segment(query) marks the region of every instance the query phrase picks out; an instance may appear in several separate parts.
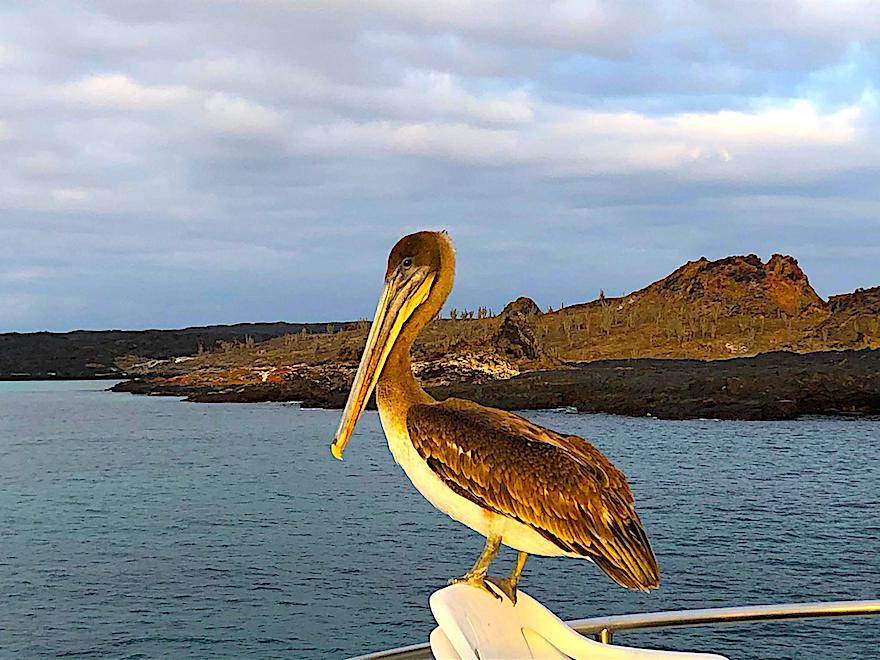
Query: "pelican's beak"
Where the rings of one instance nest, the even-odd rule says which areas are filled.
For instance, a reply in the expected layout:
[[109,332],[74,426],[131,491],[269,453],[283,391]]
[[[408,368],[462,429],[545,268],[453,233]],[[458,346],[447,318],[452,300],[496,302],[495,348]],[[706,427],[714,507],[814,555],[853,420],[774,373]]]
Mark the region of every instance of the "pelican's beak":
[[401,332],[403,326],[416,308],[426,300],[434,280],[434,276],[427,267],[418,267],[402,272],[398,269],[389,274],[382,292],[359,366],[344,409],[340,423],[331,446],[332,455],[341,461],[343,451],[364,408],[378,380],[387,359]]

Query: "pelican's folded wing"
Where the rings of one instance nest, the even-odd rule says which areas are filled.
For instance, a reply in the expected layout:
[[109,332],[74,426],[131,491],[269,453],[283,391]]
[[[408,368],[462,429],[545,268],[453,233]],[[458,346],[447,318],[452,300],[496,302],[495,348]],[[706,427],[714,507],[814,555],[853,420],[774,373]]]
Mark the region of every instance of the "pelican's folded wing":
[[583,438],[558,434],[511,413],[486,407],[461,399],[450,399],[444,402],[414,405],[407,414],[407,431],[416,450],[434,472],[455,492],[485,508],[527,524],[564,550],[590,558],[614,580],[627,588],[645,590],[659,586],[659,570],[648,540],[634,507],[632,494],[624,476],[602,453]]

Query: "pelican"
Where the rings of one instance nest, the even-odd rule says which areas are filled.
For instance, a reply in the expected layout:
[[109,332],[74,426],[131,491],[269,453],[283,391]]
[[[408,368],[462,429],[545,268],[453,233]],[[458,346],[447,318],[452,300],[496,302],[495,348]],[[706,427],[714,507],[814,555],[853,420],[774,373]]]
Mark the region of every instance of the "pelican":
[[[528,555],[579,557],[591,560],[621,587],[645,591],[659,586],[659,569],[624,475],[597,449],[581,437],[556,433],[516,415],[461,399],[433,400],[416,381],[411,367],[410,348],[423,327],[438,315],[453,286],[456,254],[447,233],[422,231],[404,237],[391,249],[382,291],[364,351],[330,450],[339,459],[374,388],[380,417],[392,455],[421,494],[436,508],[487,538],[485,548],[471,569],[462,577],[449,582],[470,584],[502,598],[486,584],[489,580],[515,604],[517,586]],[[486,575],[502,544],[519,551],[511,575],[502,579]]]

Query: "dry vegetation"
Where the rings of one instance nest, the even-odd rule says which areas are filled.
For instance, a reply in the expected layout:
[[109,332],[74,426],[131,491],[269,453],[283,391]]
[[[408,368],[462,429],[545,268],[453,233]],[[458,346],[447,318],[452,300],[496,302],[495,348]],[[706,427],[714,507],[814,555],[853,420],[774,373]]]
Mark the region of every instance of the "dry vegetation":
[[[833,349],[880,347],[880,287],[835,297],[826,303],[817,295],[793,258],[776,255],[765,264],[753,255],[710,262],[703,259],[686,264],[667,277],[623,298],[604,298],[542,314],[530,299],[521,298],[496,316],[485,307],[475,311],[455,310],[429,324],[413,348],[415,365],[427,378],[444,373],[437,365],[454,363],[490,378],[505,377],[523,371],[559,366],[562,362],[645,357],[714,359],[752,355],[777,350],[808,352]],[[188,358],[145,364],[142,358],[123,358],[118,364],[132,374],[178,376],[196,372],[234,380],[269,382],[299,368],[321,367],[332,372],[328,377],[348,378],[357,364],[370,325],[365,320],[345,329],[317,334],[288,335],[256,344],[250,337],[243,342],[222,342],[217,349]]]

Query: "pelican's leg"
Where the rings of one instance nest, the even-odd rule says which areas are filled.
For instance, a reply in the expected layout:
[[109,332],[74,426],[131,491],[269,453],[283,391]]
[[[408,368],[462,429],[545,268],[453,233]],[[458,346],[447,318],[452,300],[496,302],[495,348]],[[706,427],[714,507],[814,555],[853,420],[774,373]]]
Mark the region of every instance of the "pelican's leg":
[[516,598],[517,588],[528,554],[524,552],[519,551],[515,565],[510,575],[506,578],[501,579],[492,577],[486,578],[499,588],[512,602],[515,606],[517,600]]
[[490,564],[498,553],[501,545],[501,538],[496,536],[489,536],[483,551],[471,569],[463,576],[459,578],[449,580],[449,584],[468,584],[484,590],[500,600],[502,598],[486,584],[486,575]]

